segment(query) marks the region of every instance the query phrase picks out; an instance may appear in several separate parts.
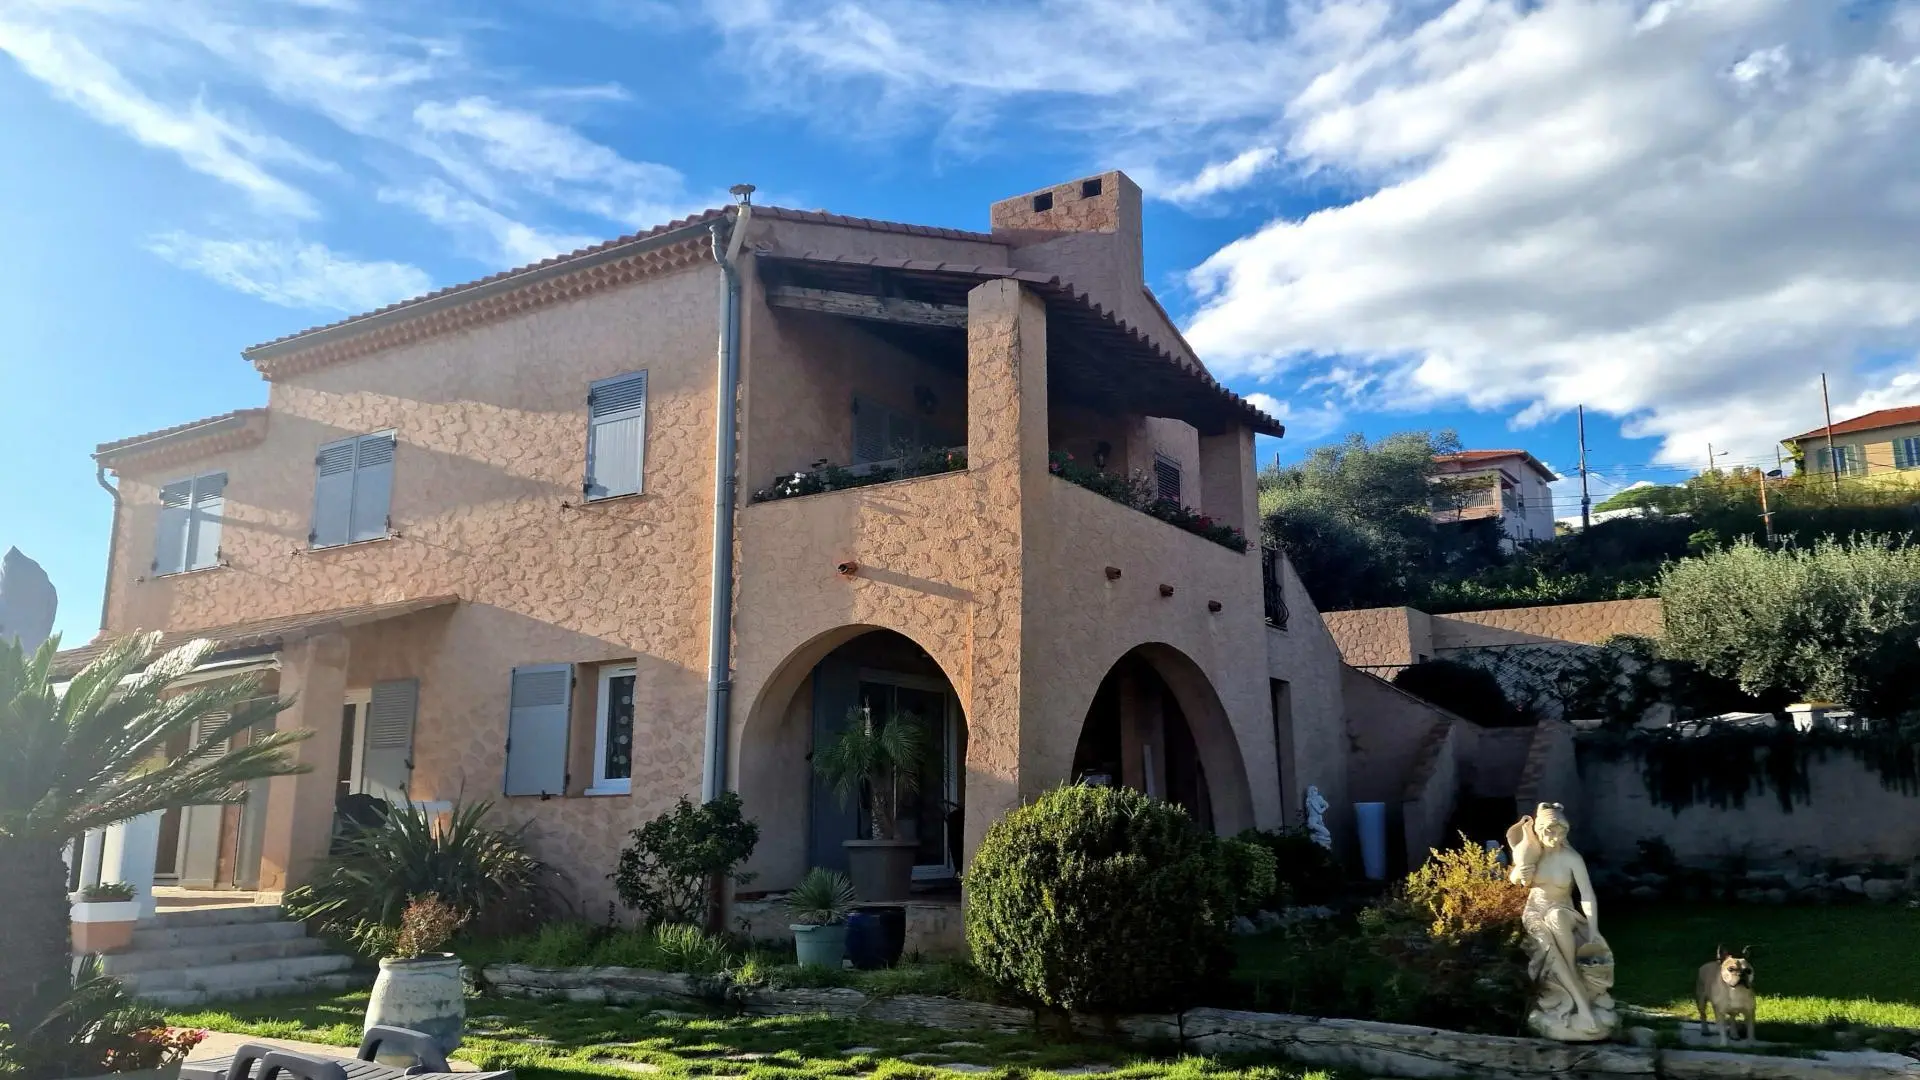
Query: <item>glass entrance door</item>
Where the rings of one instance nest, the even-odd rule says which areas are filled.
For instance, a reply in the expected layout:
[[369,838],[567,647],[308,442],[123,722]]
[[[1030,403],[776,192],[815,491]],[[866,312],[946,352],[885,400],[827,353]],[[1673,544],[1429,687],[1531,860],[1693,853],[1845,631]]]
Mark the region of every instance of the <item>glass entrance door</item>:
[[[859,703],[880,724],[896,717],[911,717],[923,726],[925,745],[916,791],[901,794],[898,823],[900,838],[917,840],[915,879],[945,878],[954,875],[961,817],[959,778],[959,739],[956,703],[951,693],[938,680],[873,671],[861,671],[858,693]],[[871,823],[862,821],[863,830]]]

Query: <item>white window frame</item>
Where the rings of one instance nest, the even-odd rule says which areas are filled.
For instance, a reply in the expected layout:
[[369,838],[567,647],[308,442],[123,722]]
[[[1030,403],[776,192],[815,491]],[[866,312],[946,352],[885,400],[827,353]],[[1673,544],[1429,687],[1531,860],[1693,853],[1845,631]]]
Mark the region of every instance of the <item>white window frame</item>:
[[[226,470],[214,470],[162,484],[160,490],[183,484],[188,486],[186,506],[186,530],[181,539],[181,566],[175,570],[158,568],[159,538],[156,532],[152,564],[154,577],[166,577],[219,567],[223,562],[220,551],[224,542],[225,490],[230,480]],[[201,524],[201,516],[197,512],[203,482],[218,479],[222,494],[221,521],[216,523],[220,529],[220,542],[215,545],[210,562],[197,565],[191,562]],[[161,510],[164,515],[164,498],[161,502]]]
[[365,794],[364,763],[367,734],[367,715],[372,699],[371,688],[348,690],[343,696],[343,706],[352,705],[355,709],[355,735],[351,753],[349,789],[354,794]]
[[595,727],[594,750],[591,772],[592,782],[583,794],[590,796],[630,795],[631,791],[631,778],[609,778],[604,775],[612,700],[611,683],[613,679],[631,676],[635,678],[636,709],[634,738],[638,736],[637,664],[633,662],[600,665],[597,674],[597,691],[594,720]]

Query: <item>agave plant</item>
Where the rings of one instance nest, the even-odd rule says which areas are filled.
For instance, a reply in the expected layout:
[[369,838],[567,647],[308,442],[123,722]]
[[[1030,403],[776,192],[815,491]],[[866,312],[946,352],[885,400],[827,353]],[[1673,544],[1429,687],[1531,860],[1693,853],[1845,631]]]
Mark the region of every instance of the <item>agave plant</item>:
[[814,867],[786,896],[786,906],[789,917],[794,923],[812,926],[835,925],[845,921],[857,901],[853,884],[845,874],[823,867]]
[[[258,683],[248,676],[175,688],[213,649],[212,642],[195,641],[156,656],[159,634],[134,634],[116,641],[58,692],[51,677],[58,636],[28,654],[14,641],[0,639],[0,845],[0,975],[0,1026],[14,1033],[16,1045],[43,1024],[70,992],[67,874],[61,851],[72,838],[153,812],[241,799],[248,781],[304,771],[285,751],[309,732],[282,731],[235,746],[230,737],[270,720],[290,702],[260,697]],[[203,748],[220,742],[229,748],[215,755]]]
[[408,808],[397,808],[380,824],[357,831],[317,867],[312,881],[286,894],[284,907],[293,918],[318,920],[324,932],[357,941],[370,951],[384,938],[379,929],[398,930],[411,898],[432,893],[449,906],[469,914],[474,930],[500,934],[524,929],[543,915],[554,900],[551,870],[528,852],[523,827],[501,828],[488,824],[491,802],[456,804],[445,827],[434,829],[430,815]]

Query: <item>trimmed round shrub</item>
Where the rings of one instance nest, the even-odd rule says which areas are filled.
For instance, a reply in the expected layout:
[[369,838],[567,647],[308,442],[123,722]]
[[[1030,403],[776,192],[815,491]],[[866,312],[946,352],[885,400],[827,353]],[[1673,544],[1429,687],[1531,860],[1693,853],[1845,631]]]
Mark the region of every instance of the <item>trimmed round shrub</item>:
[[988,830],[966,875],[966,935],[977,968],[1004,991],[1060,1011],[1105,1013],[1185,1007],[1232,968],[1229,935],[1236,890],[1233,869],[1220,841],[1200,830],[1181,808],[1126,788],[1061,786],[1001,819]]

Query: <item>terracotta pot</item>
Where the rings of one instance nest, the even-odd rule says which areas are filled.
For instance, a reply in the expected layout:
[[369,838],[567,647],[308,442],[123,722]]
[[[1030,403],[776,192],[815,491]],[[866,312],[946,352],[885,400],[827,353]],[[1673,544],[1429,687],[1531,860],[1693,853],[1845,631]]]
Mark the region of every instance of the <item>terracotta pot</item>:
[[431,1036],[449,1056],[463,1041],[465,1009],[460,959],[452,954],[441,954],[413,959],[384,958],[367,1007],[363,1030],[382,1025],[411,1029]]
[[842,842],[848,858],[849,876],[859,900],[863,902],[895,902],[908,900],[918,843],[911,840],[847,840]]

